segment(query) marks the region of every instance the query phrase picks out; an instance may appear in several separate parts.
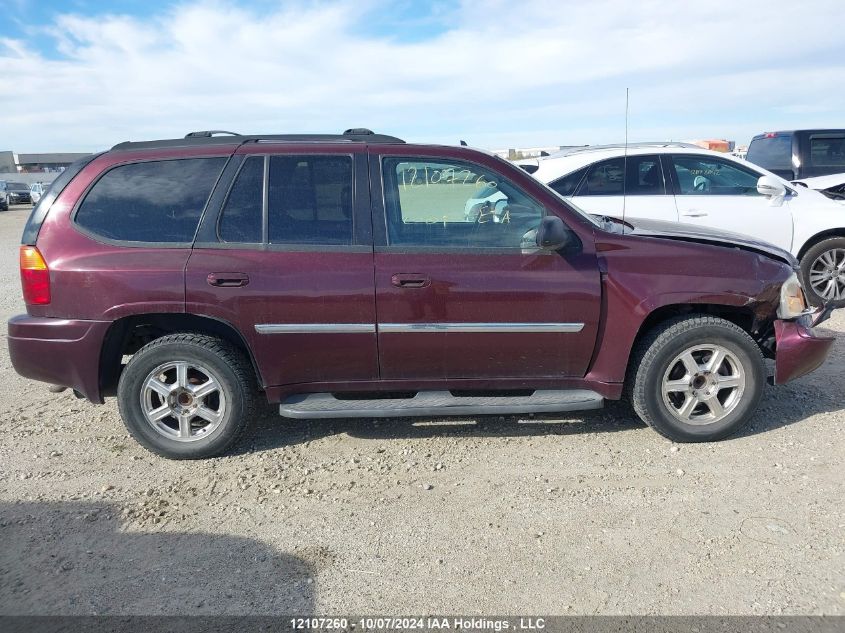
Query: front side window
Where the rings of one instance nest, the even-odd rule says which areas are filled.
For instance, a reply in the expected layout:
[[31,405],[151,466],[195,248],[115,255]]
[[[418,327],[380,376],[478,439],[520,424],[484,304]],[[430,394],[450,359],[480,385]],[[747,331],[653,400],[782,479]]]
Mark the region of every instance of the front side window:
[[673,156],[672,158],[680,195],[748,195],[753,196],[760,195],[757,190],[757,182],[760,176],[753,171],[721,159],[708,156]]
[[459,161],[409,158],[386,158],[383,162],[383,172],[389,245],[398,245],[458,248],[523,248],[533,239],[532,232],[536,229],[545,213],[544,208],[499,174],[479,165]]
[[85,197],[74,218],[78,226],[98,236],[114,240],[155,243],[192,243],[201,214],[215,182],[226,162],[226,158],[197,158],[143,162],[118,166],[105,173],[94,185]]
[[353,181],[352,160],[351,156],[298,156],[276,155],[270,157],[268,192],[268,234],[270,243],[289,244],[351,245],[353,241]]
[[646,156],[633,156],[616,158],[599,162],[589,168],[575,195],[584,196],[665,195],[665,184],[661,164],[658,156],[648,155]]

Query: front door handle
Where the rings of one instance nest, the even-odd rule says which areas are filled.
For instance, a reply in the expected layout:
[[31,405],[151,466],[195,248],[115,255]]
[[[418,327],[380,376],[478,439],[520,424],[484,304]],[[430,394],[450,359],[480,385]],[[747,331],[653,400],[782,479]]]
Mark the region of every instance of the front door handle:
[[707,212],[695,209],[691,209],[682,214],[685,217],[704,217],[708,215]]
[[431,282],[430,278],[427,275],[414,273],[398,273],[391,276],[391,284],[400,288],[424,288],[429,286]]
[[249,278],[247,274],[234,272],[219,272],[208,274],[207,281],[209,285],[217,287],[239,287],[246,286],[249,282]]

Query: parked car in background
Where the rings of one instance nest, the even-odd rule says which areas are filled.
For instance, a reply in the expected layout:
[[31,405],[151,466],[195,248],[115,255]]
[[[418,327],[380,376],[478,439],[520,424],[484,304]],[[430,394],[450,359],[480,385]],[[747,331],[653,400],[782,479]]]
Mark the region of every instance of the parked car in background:
[[30,194],[31,202],[34,206],[38,203],[43,195],[49,187],[49,183],[40,183],[33,183],[30,187]]
[[9,209],[8,203],[8,199],[7,194],[5,190],[5,181],[0,181],[0,211],[5,211]]
[[[812,302],[819,305],[830,303],[837,307],[845,306],[845,207],[818,192],[794,185],[759,167],[727,155],[684,144],[646,143],[623,145],[597,146],[564,151],[547,157],[520,161],[522,167],[563,196],[592,214],[631,218],[643,218],[686,223],[744,234],[769,242],[789,251],[800,260],[802,280]],[[622,178],[626,166],[627,176]]]
[[845,202],[845,129],[817,129],[771,132],[755,136],[750,143],[746,159],[795,184],[820,191],[831,198]]
[[[19,374],[72,389],[97,404],[114,394],[130,434],[151,451],[172,458],[199,458],[226,451],[249,422],[260,392],[288,418],[314,418],[510,414],[597,408],[626,392],[637,414],[660,433],[677,441],[713,441],[735,432],[753,415],[767,378],[764,356],[775,360],[774,382],[780,385],[817,368],[828,355],[833,339],[817,335],[812,328],[827,315],[809,313],[791,254],[770,244],[713,230],[643,220],[632,224],[592,218],[508,161],[470,148],[416,145],[363,129],[338,135],[192,136],[182,139],[121,144],[65,169],[33,212],[23,234],[20,267],[27,313],[9,320],[8,349]],[[498,222],[466,209],[485,187],[502,193]]]
[[31,203],[30,188],[24,183],[20,182],[6,181],[5,191],[6,191],[8,203],[10,205]]

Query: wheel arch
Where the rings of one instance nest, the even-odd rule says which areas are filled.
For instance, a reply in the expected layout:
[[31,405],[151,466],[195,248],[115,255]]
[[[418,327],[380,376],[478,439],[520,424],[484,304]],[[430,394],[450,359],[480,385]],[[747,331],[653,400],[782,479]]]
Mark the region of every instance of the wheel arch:
[[151,341],[166,335],[181,332],[194,332],[218,337],[234,345],[243,352],[250,361],[259,385],[264,385],[260,371],[247,340],[235,326],[225,320],[204,315],[177,313],[146,313],[126,316],[114,321],[105,335],[101,352],[99,378],[102,396],[111,396],[116,394],[118,381],[123,368],[122,358],[127,355],[131,355]]
[[651,311],[641,323],[634,340],[634,346],[653,328],[669,319],[681,316],[702,314],[722,318],[735,324],[750,334],[754,325],[755,315],[752,307],[722,304],[690,303],[670,304],[660,306]]
[[633,340],[628,356],[625,373],[624,381],[627,385],[632,376],[634,357],[633,352],[644,338],[656,327],[671,319],[684,316],[691,318],[703,315],[721,318],[736,325],[757,340],[753,332],[755,321],[755,315],[753,309],[747,306],[741,306],[722,304],[687,303],[685,304],[669,304],[658,307],[651,311],[641,323]]
[[[746,303],[716,303],[704,301],[677,302],[657,304],[649,303],[647,310],[643,303],[628,312],[625,316],[613,314],[604,314],[606,320],[618,320],[621,325],[612,331],[606,330],[597,342],[597,352],[586,379],[619,384],[625,384],[630,375],[630,368],[634,350],[644,336],[655,327],[672,318],[685,315],[703,315],[720,317],[730,321],[751,334],[756,322],[756,317],[753,306]],[[638,321],[629,317],[640,312],[644,317]],[[614,341],[614,345],[607,345],[610,338]]]
[[845,238],[845,227],[840,227],[819,232],[807,239],[799,251],[798,256],[799,261],[801,261],[806,253],[817,244],[826,239],[838,237]]

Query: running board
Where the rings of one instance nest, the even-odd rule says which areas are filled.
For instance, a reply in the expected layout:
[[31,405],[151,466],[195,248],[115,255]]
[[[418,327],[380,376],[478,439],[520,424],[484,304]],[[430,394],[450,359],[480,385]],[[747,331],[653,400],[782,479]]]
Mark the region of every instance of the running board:
[[566,390],[536,390],[530,396],[484,395],[479,396],[453,395],[448,391],[421,391],[410,397],[362,399],[340,399],[329,393],[298,394],[289,397],[280,406],[280,414],[285,417],[303,419],[353,418],[472,415],[519,414],[549,412],[559,412],[597,409],[603,407],[603,398],[594,391],[582,389]]

